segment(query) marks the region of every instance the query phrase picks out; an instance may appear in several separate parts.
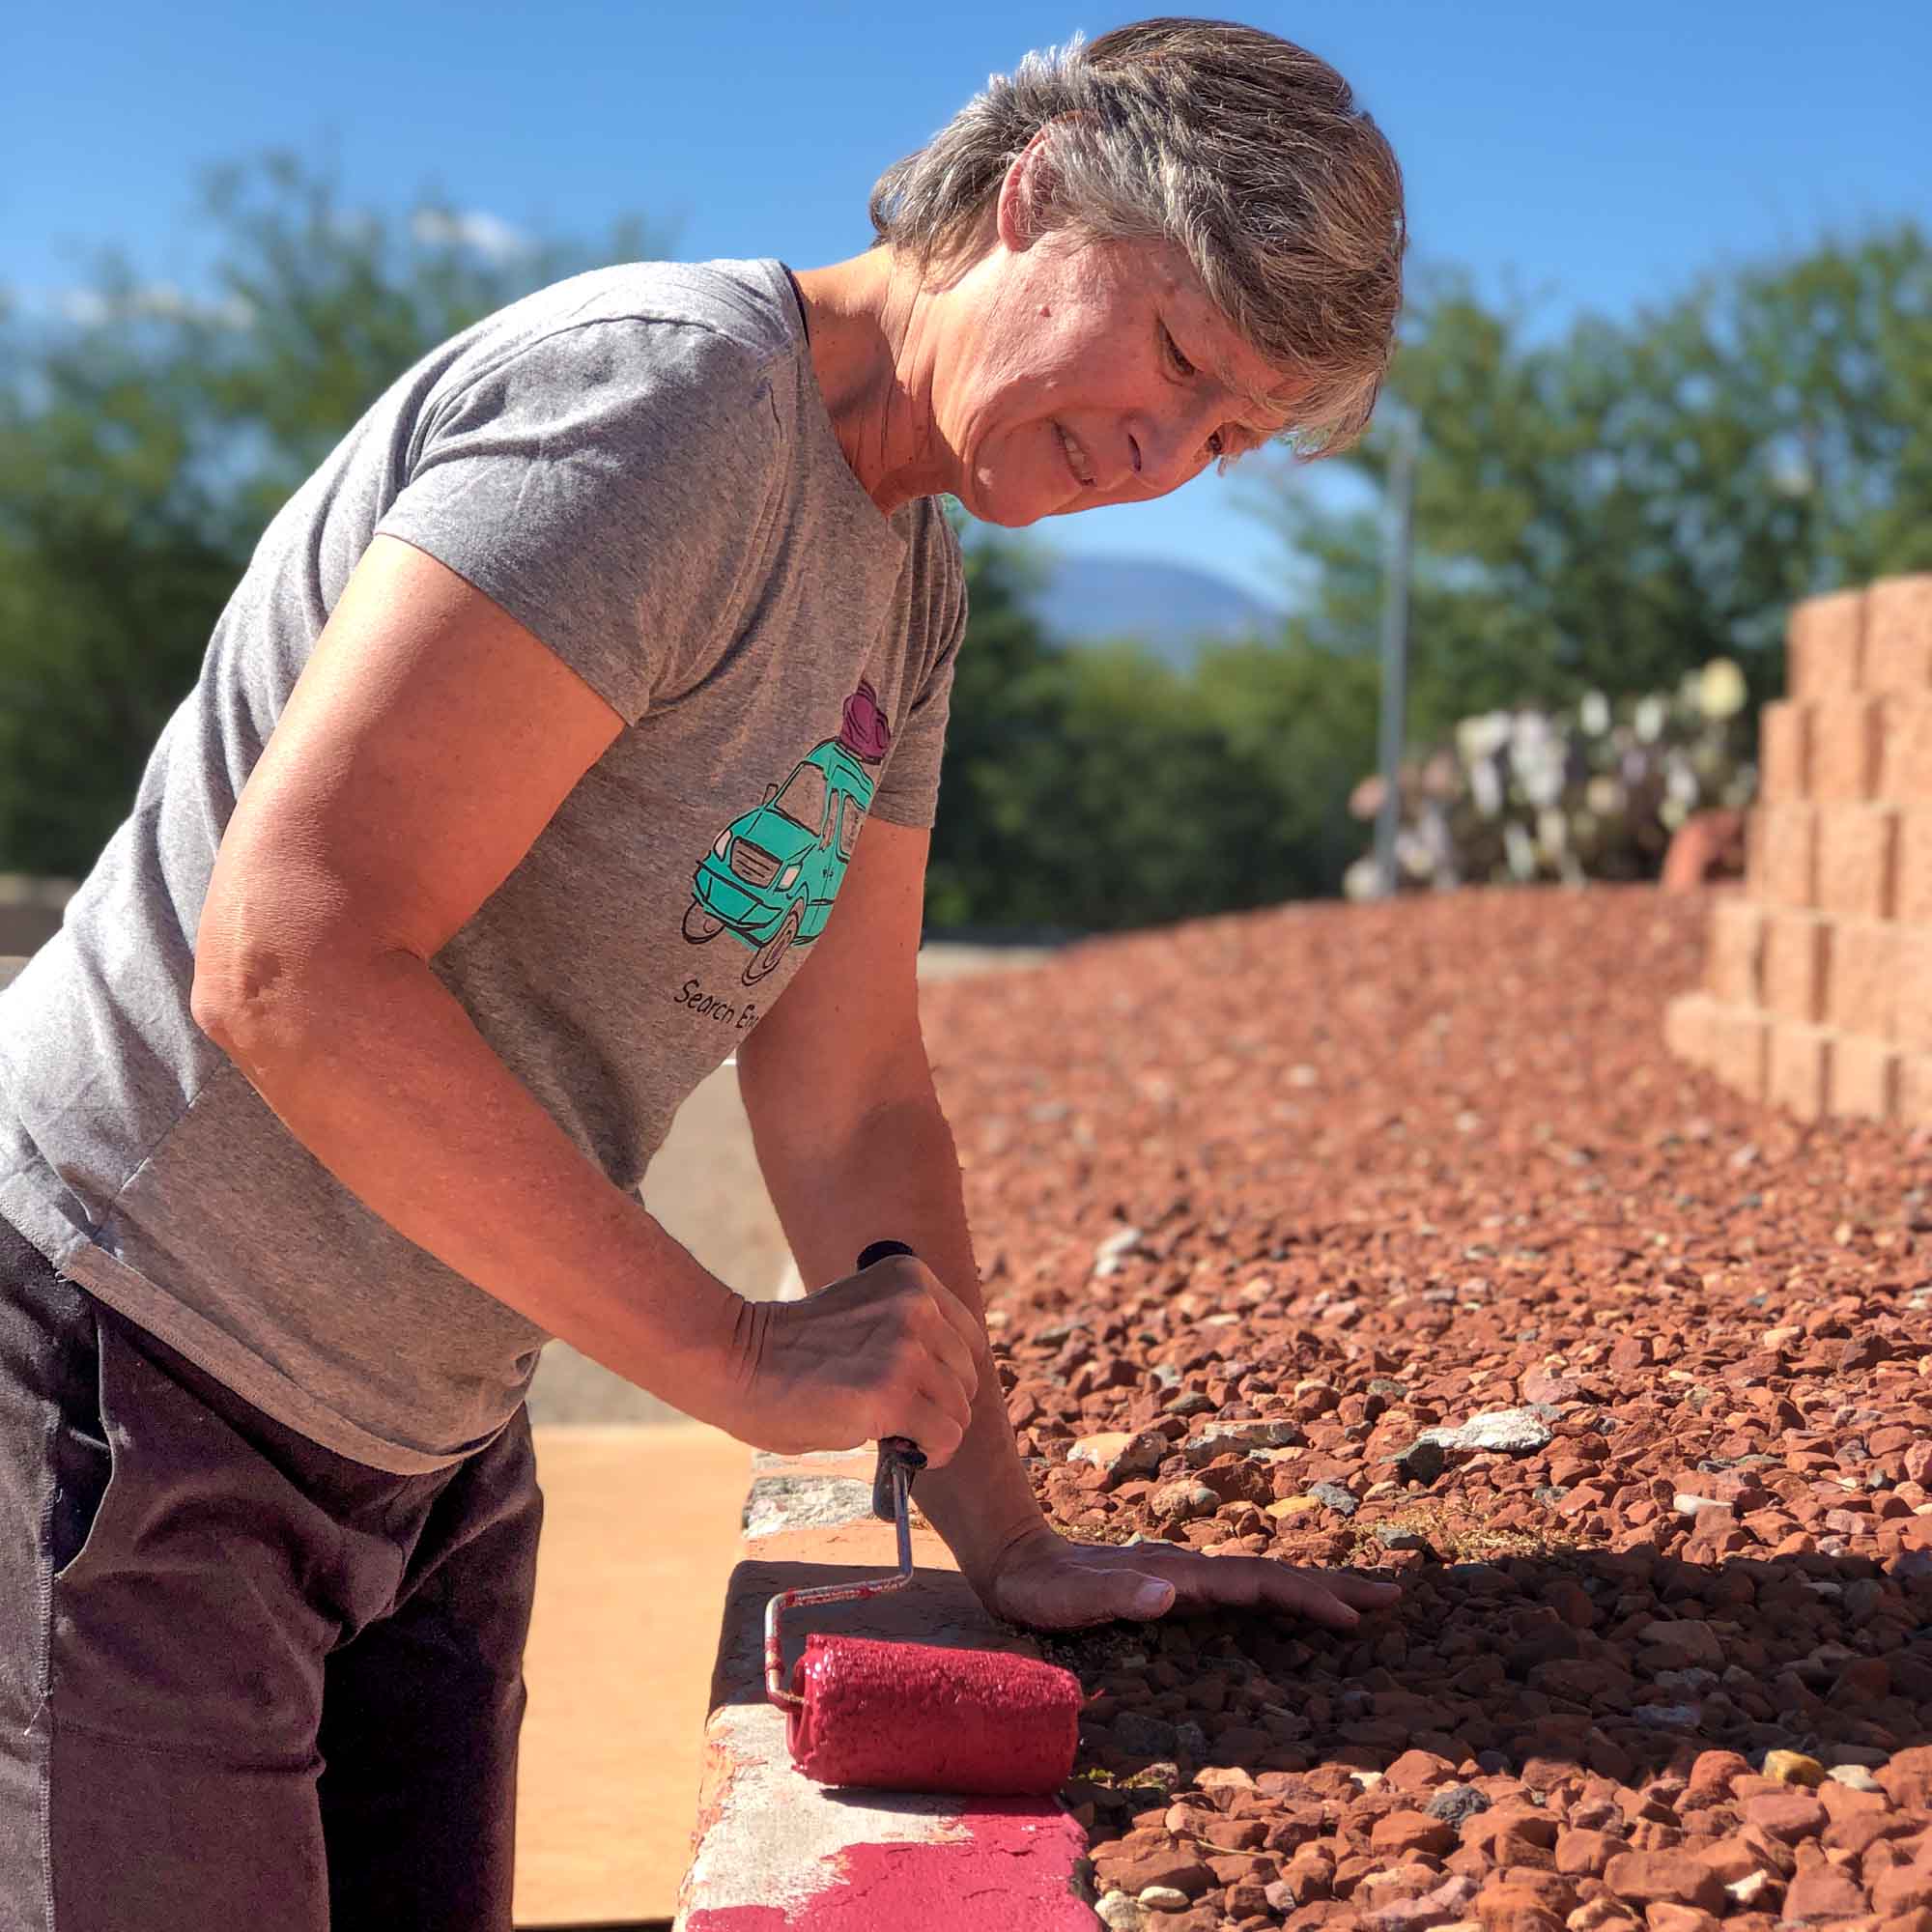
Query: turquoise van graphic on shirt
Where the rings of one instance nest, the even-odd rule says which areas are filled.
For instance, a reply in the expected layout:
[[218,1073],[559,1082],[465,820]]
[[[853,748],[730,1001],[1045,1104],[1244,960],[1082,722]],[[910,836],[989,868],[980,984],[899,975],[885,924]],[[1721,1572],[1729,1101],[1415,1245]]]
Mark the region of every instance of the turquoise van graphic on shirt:
[[824,929],[874,794],[874,779],[866,767],[881,765],[891,744],[891,728],[869,683],[862,683],[845,704],[840,734],[814,746],[781,781],[769,785],[764,804],[731,821],[696,868],[682,933],[691,944],[706,944],[727,929],[752,952],[741,978],[751,986],[774,972],[794,944],[806,947]]

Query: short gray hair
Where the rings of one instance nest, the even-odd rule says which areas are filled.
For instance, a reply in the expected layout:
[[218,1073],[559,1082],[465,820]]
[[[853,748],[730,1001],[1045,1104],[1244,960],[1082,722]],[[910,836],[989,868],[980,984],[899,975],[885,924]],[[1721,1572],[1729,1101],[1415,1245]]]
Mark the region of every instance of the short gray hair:
[[1220,21],[1158,17],[1023,58],[1010,76],[999,75],[923,149],[885,171],[869,205],[877,242],[906,253],[925,274],[965,265],[990,246],[992,212],[1006,172],[1042,128],[1057,122],[1052,152],[1054,222],[1103,240],[1164,242],[1184,253],[1209,298],[1254,352],[1293,377],[1289,442],[1303,460],[1338,452],[1366,428],[1393,350],[1406,236],[1401,171],[1389,143],[1332,67],[1294,44],[1257,29]]

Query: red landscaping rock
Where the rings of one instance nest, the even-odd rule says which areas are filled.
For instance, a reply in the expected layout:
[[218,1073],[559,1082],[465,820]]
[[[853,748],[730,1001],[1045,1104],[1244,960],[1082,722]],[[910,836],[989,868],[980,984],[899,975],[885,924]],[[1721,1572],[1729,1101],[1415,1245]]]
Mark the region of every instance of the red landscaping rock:
[[[1404,1599],[1345,1634],[1266,1609],[1040,1634],[1094,1700],[1066,1801],[1105,1844],[1181,1814],[1166,1855],[1199,1860],[1212,1882],[1185,1913],[1235,1923],[1217,1861],[1273,1860],[1263,1901],[1273,1923],[1383,1924],[1427,1863],[1512,1911],[1548,1912],[1519,1872],[1577,1887],[1569,1932],[1676,1908],[1756,1932],[1863,1880],[1854,1919],[1910,1916],[1917,1833],[1931,1832],[1932,1526],[1932,1134],[1868,1121],[1804,1123],[1746,1102],[1664,1051],[1662,1007],[1701,980],[1709,907],[1632,888],[1477,894],[1364,907],[1293,906],[1073,948],[1037,972],[931,986],[922,993],[927,1044],[959,1149],[995,1350],[1025,1465],[1042,1508],[1064,1535],[1133,1554],[1133,1541],[1400,1577]],[[1150,1435],[1133,1477],[1068,1460],[1083,1437]],[[1620,1892],[1617,1871],[1640,1874],[1701,1872],[1686,1896]],[[1465,1424],[1528,1410],[1520,1434],[1463,1449]],[[1456,1833],[1440,1854],[1396,1843],[1418,1812]]]
[[1708,1911],[1721,1911],[1724,1901],[1723,1886],[1710,1866],[1690,1854],[1675,1851],[1634,1852],[1620,1854],[1609,1861],[1603,1876],[1610,1893],[1636,1904],[1667,1903],[1695,1906]]
[[1562,1932],[1566,1919],[1545,1906],[1533,1892],[1520,1887],[1507,1886],[1493,1889],[1486,1889],[1476,1901],[1475,1917],[1483,1932]]
[[1742,1833],[1732,1833],[1697,1848],[1696,1856],[1727,1886],[1748,1877],[1753,1872],[1772,1869],[1753,1841]]
[[1201,1896],[1214,1882],[1213,1872],[1197,1855],[1179,1848],[1168,1852],[1151,1854],[1103,1870],[1107,1883],[1133,1895],[1150,1887],[1168,1887],[1184,1893],[1191,1898]]
[[1874,1773],[1875,1778],[1894,1804],[1917,1812],[1932,1809],[1932,1747],[1917,1747],[1899,1751]]
[[1717,1749],[1700,1751],[1691,1766],[1687,1788],[1690,1793],[1727,1792],[1736,1776],[1749,1774],[1750,1768],[1747,1760],[1736,1751]]
[[1743,1820],[1771,1836],[1791,1844],[1820,1835],[1829,1822],[1826,1807],[1810,1795],[1794,1792],[1789,1794],[1768,1794],[1749,1798],[1739,1807]]
[[1371,1846],[1378,1853],[1391,1855],[1413,1851],[1444,1856],[1458,1844],[1455,1827],[1418,1811],[1403,1811],[1389,1814],[1377,1822],[1371,1833]]
[[1866,1873],[1870,1880],[1870,1901],[1873,1910],[1889,1918],[1910,1914],[1921,1910],[1932,1910],[1932,1870],[1915,1865],[1905,1865],[1880,1870],[1874,1875]]
[[1843,1868],[1820,1863],[1796,1875],[1786,1890],[1782,1908],[1783,1918],[1803,1924],[1839,1925],[1867,1912],[1869,1904],[1861,1888]]
[[1610,1859],[1626,1848],[1623,1838],[1599,1831],[1577,1830],[1560,1833],[1555,1845],[1555,1868],[1558,1873],[1573,1876],[1602,1876]]
[[1412,1748],[1405,1751],[1391,1763],[1385,1774],[1386,1783],[1401,1791],[1428,1791],[1455,1780],[1455,1767],[1448,1759],[1430,1751]]
[[1715,1914],[1693,1907],[1664,1902],[1653,1904],[1646,1909],[1644,1923],[1648,1932],[1719,1932],[1720,1921]]
[[1476,1896],[1479,1913],[1484,1893],[1504,1890],[1521,1893],[1536,1900],[1542,1907],[1561,1918],[1577,1908],[1579,1901],[1577,1888],[1572,1882],[1555,1874],[1534,1868],[1507,1867],[1492,1873]]

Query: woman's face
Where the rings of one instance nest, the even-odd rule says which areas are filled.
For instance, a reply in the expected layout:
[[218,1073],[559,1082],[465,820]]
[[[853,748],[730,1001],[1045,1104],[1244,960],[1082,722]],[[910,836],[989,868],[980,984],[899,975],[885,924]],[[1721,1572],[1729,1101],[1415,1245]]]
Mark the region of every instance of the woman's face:
[[1246,346],[1208,299],[1179,252],[1153,244],[1090,242],[1060,229],[1017,249],[1001,241],[947,293],[948,319],[934,363],[932,424],[957,473],[951,487],[976,518],[1016,527],[1048,516],[1164,496],[1223,456],[1240,455],[1285,425],[1286,415],[1265,397],[1282,389],[1284,377]]

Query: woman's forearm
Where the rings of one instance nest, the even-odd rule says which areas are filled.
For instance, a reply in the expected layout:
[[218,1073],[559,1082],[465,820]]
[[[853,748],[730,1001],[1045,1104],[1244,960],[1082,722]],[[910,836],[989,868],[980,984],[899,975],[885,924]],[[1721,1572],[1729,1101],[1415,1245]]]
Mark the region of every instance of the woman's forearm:
[[391,1227],[497,1298],[625,1378],[702,1419],[724,1422],[735,1379],[734,1338],[747,1304],[667,1234],[634,1195],[610,1182],[485,1041],[462,1007],[419,957],[398,952],[252,984],[246,995],[216,993],[224,981],[205,973],[197,981],[195,1015],[288,1128],[330,1173]]
[[[984,1310],[964,1206],[960,1170],[952,1133],[936,1098],[877,1113],[840,1146],[824,1150],[810,1136],[775,1133],[753,1113],[760,1164],[789,1244],[807,1284],[821,1285],[852,1271],[860,1249],[880,1237],[903,1240],[983,1325]],[[982,1577],[1007,1543],[1044,1524],[1022,1465],[991,1354],[983,1359],[969,1430],[948,1465],[920,1474],[913,1492],[920,1508],[943,1537],[969,1581]]]

